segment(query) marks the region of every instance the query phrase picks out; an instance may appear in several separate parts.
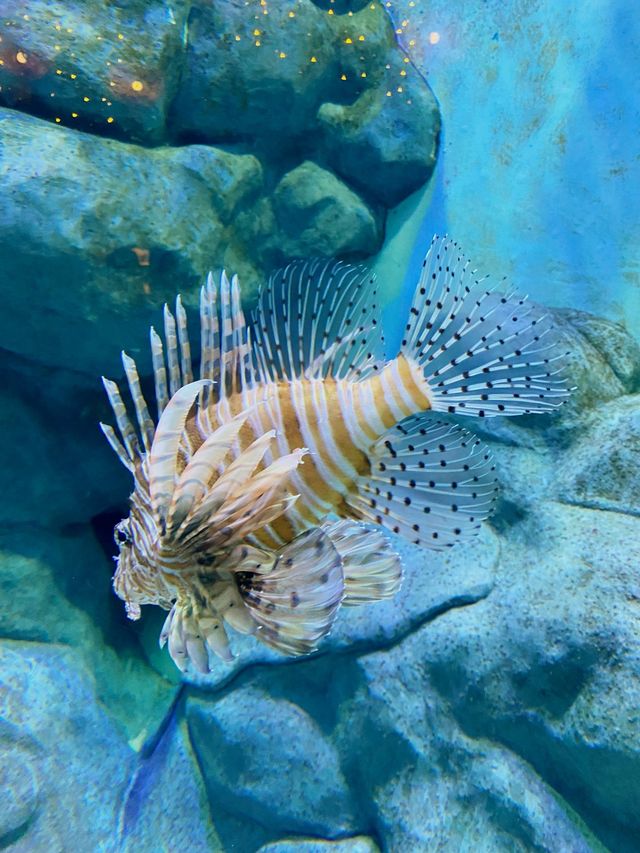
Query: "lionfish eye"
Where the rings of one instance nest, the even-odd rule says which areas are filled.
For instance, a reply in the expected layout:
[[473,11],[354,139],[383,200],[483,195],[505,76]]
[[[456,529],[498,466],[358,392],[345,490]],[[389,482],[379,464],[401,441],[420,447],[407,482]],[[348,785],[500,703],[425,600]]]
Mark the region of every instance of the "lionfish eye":
[[122,521],[117,524],[114,529],[114,540],[117,545],[129,544],[131,541],[130,533],[129,532],[129,528],[126,522]]

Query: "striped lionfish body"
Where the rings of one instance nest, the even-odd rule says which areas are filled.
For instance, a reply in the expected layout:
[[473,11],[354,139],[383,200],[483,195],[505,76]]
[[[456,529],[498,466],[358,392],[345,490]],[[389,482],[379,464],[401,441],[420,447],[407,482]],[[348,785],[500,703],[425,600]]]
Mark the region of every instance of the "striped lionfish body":
[[209,672],[209,652],[231,659],[225,625],[246,633],[287,654],[309,653],[330,629],[340,605],[361,604],[393,596],[401,584],[401,561],[383,533],[360,522],[369,521],[425,547],[441,550],[476,532],[492,508],[496,489],[491,456],[480,440],[459,426],[434,419],[433,412],[488,416],[551,411],[567,398],[551,325],[536,307],[515,296],[484,289],[455,243],[435,238],[423,264],[399,355],[385,364],[379,351],[382,341],[372,276],[362,267],[335,261],[295,262],[271,276],[248,323],[241,309],[238,281],[222,275],[218,289],[210,277],[201,292],[201,342],[199,378],[194,381],[186,315],[178,296],[175,316],[165,307],[165,341],[150,330],[158,423],[149,414],[133,359],[122,355],[139,429],[130,420],[116,384],[104,379],[120,434],[102,424],[109,442],[135,479],[130,515],[115,527],[120,553],[113,585],[132,618],[139,618],[141,604],[156,604],[170,611],[160,638],[179,667]]

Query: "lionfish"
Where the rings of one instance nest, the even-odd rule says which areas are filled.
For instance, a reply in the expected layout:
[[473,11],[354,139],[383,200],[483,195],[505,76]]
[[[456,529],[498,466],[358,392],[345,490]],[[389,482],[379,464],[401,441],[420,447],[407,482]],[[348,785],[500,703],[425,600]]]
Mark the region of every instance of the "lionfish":
[[175,314],[164,306],[164,342],[152,327],[150,333],[158,421],[150,416],[134,360],[121,354],[138,427],[130,419],[116,383],[103,379],[119,430],[100,424],[109,442],[134,479],[129,516],[117,524],[114,533],[119,550],[113,584],[131,619],[139,619],[142,604],[155,604],[169,611],[159,639],[179,668],[210,672],[209,651],[226,661],[232,659],[226,627],[254,635],[265,644],[289,656],[310,653],[329,632],[341,605],[360,605],[394,596],[402,582],[401,559],[380,527],[429,549],[442,549],[476,533],[493,508],[496,492],[495,466],[484,443],[455,423],[434,419],[433,412],[484,417],[550,412],[568,397],[552,325],[540,309],[514,294],[487,289],[454,242],[435,237],[424,260],[398,355],[386,363],[379,352],[383,341],[373,276],[365,267],[336,260],[295,261],[272,275],[259,294],[256,309],[245,320],[237,277],[222,275],[217,288],[210,274],[200,296],[201,345],[198,380],[194,380],[185,309],[178,295]]

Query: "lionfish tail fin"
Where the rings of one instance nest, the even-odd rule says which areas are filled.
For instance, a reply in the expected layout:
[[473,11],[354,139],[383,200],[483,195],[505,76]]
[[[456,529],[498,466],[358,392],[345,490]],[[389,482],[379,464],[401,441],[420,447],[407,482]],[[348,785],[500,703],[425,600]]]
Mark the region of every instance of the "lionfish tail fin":
[[329,633],[343,598],[345,590],[341,558],[330,537],[319,527],[304,533],[274,554],[253,549],[243,549],[243,559],[237,563],[235,571],[241,596],[253,619],[259,627],[256,636],[267,645],[287,655],[302,655],[314,651],[319,641]]
[[321,527],[329,537],[341,558],[344,577],[345,590],[344,605],[360,605],[392,597],[400,588],[402,581],[402,564],[399,555],[394,551],[390,542],[379,530],[351,520],[343,520],[335,522],[327,522]]
[[434,550],[442,550],[477,532],[481,523],[493,510],[497,489],[494,465],[489,450],[479,439],[457,425],[433,421],[428,415],[418,415],[407,419],[387,432],[374,447],[370,474],[359,479],[359,492],[350,499],[350,504],[359,516],[415,543]]
[[501,293],[486,287],[454,241],[435,236],[424,260],[401,348],[401,354],[422,366],[432,408],[437,411],[478,416],[515,415],[550,412],[566,401],[570,392],[561,370],[566,353],[561,349],[552,322],[542,309],[513,292]]

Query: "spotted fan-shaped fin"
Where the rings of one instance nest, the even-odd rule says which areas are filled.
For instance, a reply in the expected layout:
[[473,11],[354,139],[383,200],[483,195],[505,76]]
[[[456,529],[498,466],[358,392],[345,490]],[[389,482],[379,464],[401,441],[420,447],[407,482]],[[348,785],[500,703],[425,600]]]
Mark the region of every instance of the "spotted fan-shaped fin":
[[552,322],[542,309],[512,292],[500,293],[486,287],[485,279],[478,278],[456,243],[446,238],[435,237],[425,258],[402,344],[401,354],[422,366],[429,388],[433,410],[478,416],[515,415],[553,411],[569,397],[569,391],[562,375],[562,366],[566,353],[559,348]]
[[[342,561],[329,536],[319,527],[304,533],[272,556],[265,552],[262,560],[256,560],[257,549],[253,548],[246,558],[246,562],[237,564],[236,575],[241,595],[253,618],[261,628],[256,635],[261,641],[284,654],[299,655],[313,652],[320,640],[330,631],[344,594]],[[265,565],[271,566],[265,574]]]
[[343,520],[335,522],[325,522],[321,527],[331,539],[342,560],[345,588],[344,605],[360,605],[392,597],[400,588],[402,581],[402,567],[401,560],[389,541],[380,531],[351,520]]
[[271,275],[266,286],[261,291],[257,308],[251,322],[251,333],[256,361],[263,377],[273,381],[306,377],[362,378],[378,367],[382,338],[378,312],[374,275],[364,267],[351,265],[341,261],[316,259],[308,261],[296,261]]
[[387,432],[374,448],[370,476],[361,478],[358,495],[349,499],[352,507],[363,517],[417,544],[436,550],[441,550],[476,532],[481,522],[492,513],[497,489],[493,463],[490,452],[480,440],[459,426],[435,421],[426,416],[411,417]]

